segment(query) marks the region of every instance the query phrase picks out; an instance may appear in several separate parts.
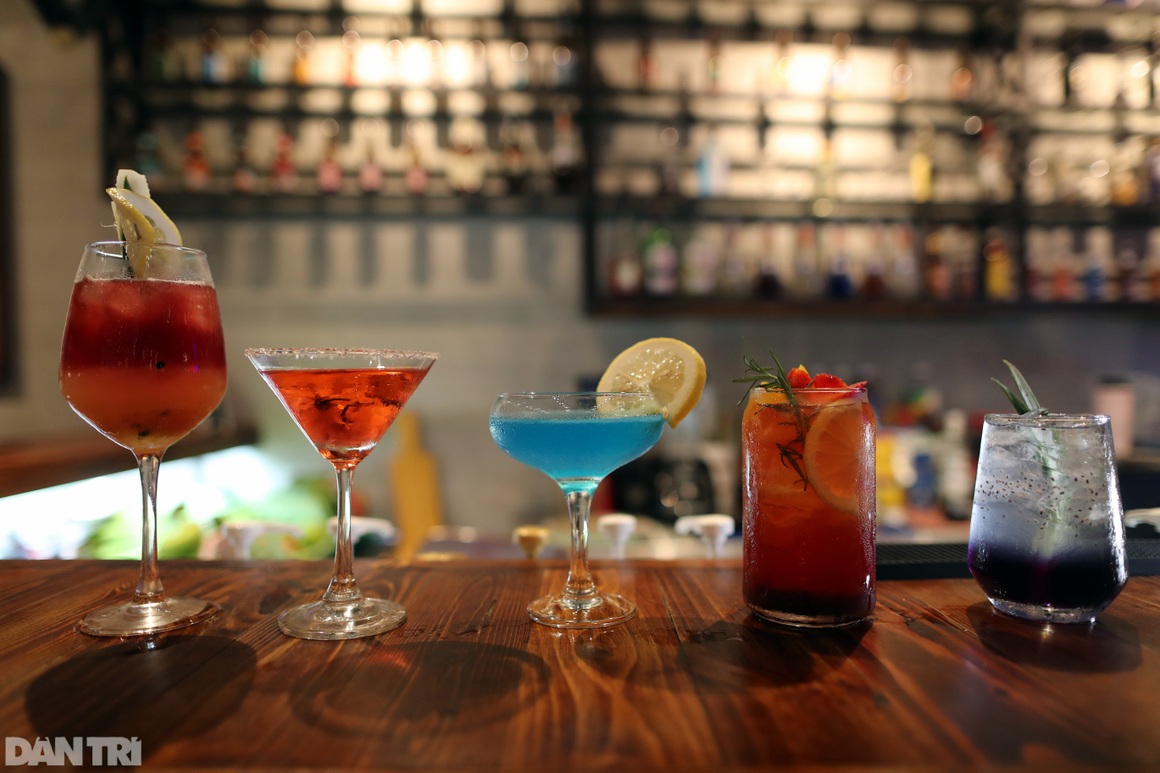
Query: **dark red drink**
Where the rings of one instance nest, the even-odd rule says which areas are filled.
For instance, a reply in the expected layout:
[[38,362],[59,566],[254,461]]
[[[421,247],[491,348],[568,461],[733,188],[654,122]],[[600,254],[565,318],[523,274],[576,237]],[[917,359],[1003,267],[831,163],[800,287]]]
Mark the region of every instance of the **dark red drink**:
[[106,436],[137,454],[160,454],[192,430],[218,406],[226,390],[227,379],[223,337],[216,294],[212,285],[163,280],[117,279],[96,279],[84,277],[74,285],[63,339],[60,372],[61,391],[75,411]]

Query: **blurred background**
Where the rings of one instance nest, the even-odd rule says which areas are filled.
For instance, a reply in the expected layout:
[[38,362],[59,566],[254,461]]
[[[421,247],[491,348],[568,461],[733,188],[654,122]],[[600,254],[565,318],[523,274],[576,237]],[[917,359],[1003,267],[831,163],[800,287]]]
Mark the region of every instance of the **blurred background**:
[[[589,387],[618,352],[643,337],[675,336],[697,347],[708,363],[709,385],[698,411],[647,458],[604,487],[600,507],[651,517],[635,538],[646,554],[699,548],[667,540],[678,515],[738,512],[743,354],[868,381],[879,416],[879,535],[891,539],[964,539],[982,413],[1008,409],[991,376],[1008,378],[1003,359],[1016,362],[1052,411],[1113,411],[1127,507],[1160,507],[1160,243],[1156,238],[1156,9],[1142,4],[899,3],[501,2],[471,4],[310,0],[97,3],[9,0],[0,5],[0,164],[4,382],[0,412],[5,497],[0,498],[0,553],[7,556],[137,555],[135,473],[26,493],[29,449],[61,448],[94,435],[61,398],[56,378],[63,318],[83,244],[113,235],[105,194],[119,166],[143,170],[188,244],[207,250],[219,292],[231,371],[229,396],[206,430],[232,449],[163,465],[160,490],[169,554],[213,554],[221,521],[291,523],[301,531],[264,537],[257,555],[325,555],[332,474],[241,354],[247,346],[359,346],[437,350],[441,358],[405,410],[415,424],[391,431],[354,478],[361,515],[394,523],[402,498],[425,503],[444,530],[433,550],[474,540],[477,554],[503,554],[518,524],[560,522],[563,504],[555,483],[500,453],[489,436],[487,415],[497,393]],[[434,463],[434,485],[414,492],[391,469],[416,455]]]

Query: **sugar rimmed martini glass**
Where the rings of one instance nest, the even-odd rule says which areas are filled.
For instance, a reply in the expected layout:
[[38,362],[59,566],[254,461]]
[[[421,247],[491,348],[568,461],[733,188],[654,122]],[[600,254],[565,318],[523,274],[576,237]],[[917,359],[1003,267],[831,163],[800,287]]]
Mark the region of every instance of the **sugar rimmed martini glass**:
[[374,448],[439,356],[435,353],[374,349],[301,348],[245,349],[245,354],[316,449],[335,468],[338,491],[336,549],[333,576],[321,600],[289,609],[277,618],[282,632],[303,639],[335,640],[365,637],[394,629],[405,621],[406,610],[396,602],[362,595],[354,576],[350,515],[352,478],[355,468]]

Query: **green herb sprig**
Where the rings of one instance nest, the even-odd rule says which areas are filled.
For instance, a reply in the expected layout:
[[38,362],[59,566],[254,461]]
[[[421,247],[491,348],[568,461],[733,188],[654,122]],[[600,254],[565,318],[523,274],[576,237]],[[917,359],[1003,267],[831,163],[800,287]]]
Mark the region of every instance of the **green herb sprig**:
[[[769,354],[774,364],[774,370],[763,365],[750,355],[743,355],[743,362],[746,367],[746,375],[734,379],[734,383],[747,383],[748,386],[739,403],[744,402],[754,388],[770,389],[783,392],[792,411],[797,432],[796,444],[803,447],[810,423],[802,410],[788,378],[788,373],[771,350]],[[782,463],[795,471],[804,491],[809,485],[803,462],[803,453],[792,445],[777,443]]]
[[1048,410],[1041,405],[1024,376],[1014,364],[1004,359],[1003,361],[1010,371],[1018,391],[1018,395],[996,378],[991,378],[1002,390],[1008,398],[1017,413],[1021,415],[1033,414],[1042,415],[1048,415]]

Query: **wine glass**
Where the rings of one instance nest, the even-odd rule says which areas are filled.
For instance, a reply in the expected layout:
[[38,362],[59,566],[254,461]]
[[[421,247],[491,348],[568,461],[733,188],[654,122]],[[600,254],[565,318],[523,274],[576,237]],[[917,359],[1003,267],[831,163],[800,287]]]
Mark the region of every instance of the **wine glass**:
[[169,631],[208,620],[219,608],[201,599],[166,597],[159,575],[157,553],[157,486],[160,461],[167,448],[193,430],[218,406],[226,390],[227,376],[220,312],[205,253],[196,249],[164,244],[101,242],[86,245],[74,283],[63,336],[59,378],[63,395],[74,411],[110,440],[130,450],[138,461],[143,495],[142,557],[139,580],[131,601],[93,611],[78,624],[79,631],[96,636],[129,636]]
[[304,639],[335,640],[369,636],[399,627],[407,616],[404,608],[394,601],[363,596],[354,578],[350,515],[352,476],[356,467],[376,446],[438,357],[435,353],[366,349],[286,348],[278,349],[245,349],[245,354],[319,453],[334,466],[337,480],[337,511],[336,552],[332,578],[321,600],[290,609],[278,616],[279,627],[288,635]]
[[661,436],[664,423],[662,407],[650,393],[507,393],[499,395],[490,414],[490,432],[499,447],[515,459],[541,471],[556,481],[565,494],[571,525],[570,567],[564,591],[537,599],[527,607],[533,621],[557,628],[601,628],[627,621],[635,615],[636,605],[624,596],[599,591],[590,573],[588,562],[588,523],[592,496],[603,477],[652,448]]

